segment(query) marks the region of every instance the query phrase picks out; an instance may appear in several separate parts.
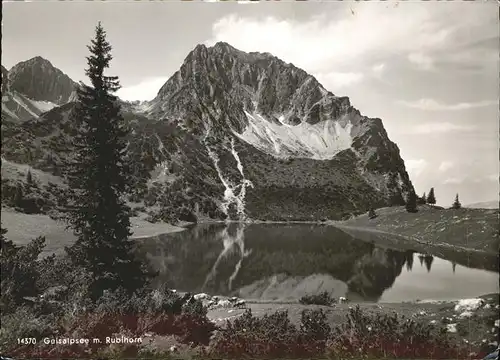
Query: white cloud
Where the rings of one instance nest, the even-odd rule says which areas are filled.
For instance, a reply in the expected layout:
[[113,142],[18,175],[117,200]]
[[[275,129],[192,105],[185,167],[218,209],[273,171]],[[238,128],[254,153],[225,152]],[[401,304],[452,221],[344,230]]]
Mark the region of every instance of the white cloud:
[[[211,36],[205,43],[208,47],[219,41],[227,42],[237,48],[247,52],[256,51],[270,53],[301,68],[319,78],[321,74],[337,73],[356,74],[363,70],[365,76],[369,75],[379,79],[390,64],[394,62],[397,69],[399,59],[407,59],[422,69],[440,68],[451,69],[450,64],[467,61],[483,62],[484,58],[477,55],[478,51],[462,45],[476,42],[480,39],[497,36],[497,27],[489,25],[488,10],[484,5],[468,6],[461,4],[435,4],[427,2],[406,2],[395,5],[367,2],[335,3],[335,12],[332,16],[325,11],[321,16],[312,16],[307,20],[272,16],[263,17],[245,16],[240,12],[223,16],[213,23]],[[339,87],[359,83],[361,77],[345,75],[342,79],[324,86],[335,93]],[[463,16],[463,11],[467,11],[468,16]],[[471,54],[464,57],[460,54]],[[485,18],[488,22],[485,28]],[[487,61],[491,64],[491,57]]]
[[471,109],[476,108],[489,106],[498,104],[498,100],[487,100],[475,102],[464,102],[453,104],[444,104],[432,99],[423,98],[416,101],[398,101],[398,103],[407,107],[430,111],[458,111]]
[[442,133],[446,133],[454,131],[469,131],[475,129],[475,127],[471,125],[463,125],[446,122],[437,122],[433,123],[428,123],[420,124],[410,129],[409,128],[409,133],[425,134]]
[[384,73],[386,67],[384,62],[379,64],[375,64],[377,65],[372,66],[372,71],[374,75],[374,76],[379,77]]
[[410,160],[406,160],[405,162],[405,166],[407,171],[410,175],[417,176],[421,175],[425,169],[428,165],[428,162],[424,159],[420,159],[416,160],[412,159]]
[[130,101],[139,100],[150,100],[154,98],[157,94],[160,89],[165,83],[168,79],[168,77],[157,77],[153,78],[147,79],[138,84],[122,88],[117,92],[117,96],[124,100]]
[[460,184],[465,180],[461,178],[451,177],[452,178],[448,178],[443,181],[443,184]]
[[410,53],[408,56],[408,60],[418,68],[422,70],[431,70],[435,67],[433,67],[434,62],[432,58],[429,56],[425,54],[421,53]]
[[363,73],[346,72],[348,73],[334,72],[324,74],[320,73],[316,75],[317,80],[327,89],[337,89],[342,87],[349,86],[356,84],[362,81],[364,77]]
[[484,184],[485,181],[489,182],[493,181],[494,182],[498,182],[499,180],[499,175],[497,174],[489,174],[491,175],[483,176],[474,176],[468,175],[464,177],[450,177],[444,180],[442,184],[454,184],[473,183],[480,184],[480,183]]
[[[212,27],[212,37],[206,44],[211,45],[218,41],[225,41],[244,51],[254,51],[269,52],[310,72],[324,72],[339,64],[353,68],[363,62],[370,62],[370,55],[402,53],[406,54],[444,46],[451,30],[434,21],[434,14],[426,9],[426,6],[416,6],[410,3],[404,6],[392,7],[369,3],[351,4],[339,8],[338,17],[332,18],[326,15],[313,17],[306,21],[286,20],[270,16],[265,18],[240,17],[234,14],[222,17]],[[353,17],[350,7],[356,13]]]
[[455,163],[451,161],[443,161],[439,166],[438,170],[442,172],[447,172],[445,171],[449,170],[455,166]]

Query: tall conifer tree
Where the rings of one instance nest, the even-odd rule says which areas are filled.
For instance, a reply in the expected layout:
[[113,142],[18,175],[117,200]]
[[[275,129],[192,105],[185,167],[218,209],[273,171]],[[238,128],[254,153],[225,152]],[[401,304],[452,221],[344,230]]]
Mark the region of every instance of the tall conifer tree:
[[130,178],[125,153],[127,144],[126,139],[128,132],[121,115],[117,97],[112,94],[120,88],[117,76],[104,76],[104,70],[108,68],[111,60],[111,46],[107,40],[105,31],[99,22],[95,32],[95,37],[88,48],[91,54],[87,58],[88,67],[85,72],[90,80],[90,86],[81,83],[78,92],[78,99],[72,118],[78,130],[74,139],[75,149],[74,159],[67,166],[67,177],[72,189],[71,200],[72,206],[68,215],[69,222],[78,238],[75,244],[66,250],[75,264],[83,267],[91,274],[93,279],[89,287],[91,297],[95,299],[102,295],[103,289],[113,290],[121,288],[132,292],[146,284],[150,274],[146,270],[145,264],[141,263],[134,254],[134,243],[128,238],[131,234],[130,229],[129,209],[124,200],[124,195]]

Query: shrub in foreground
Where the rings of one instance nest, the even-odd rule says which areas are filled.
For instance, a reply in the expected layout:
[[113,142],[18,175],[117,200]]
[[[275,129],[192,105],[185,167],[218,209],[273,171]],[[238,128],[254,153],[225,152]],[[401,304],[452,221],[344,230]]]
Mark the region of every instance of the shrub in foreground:
[[[192,301],[191,306],[184,306],[184,299],[164,288],[157,290],[142,289],[131,296],[124,290],[106,293],[94,303],[88,302],[63,304],[63,307],[69,309],[73,307],[74,311],[57,312],[52,316],[41,316],[38,312],[38,305],[26,311],[19,308],[8,318],[2,316],[2,332],[0,338],[1,347],[11,356],[34,357],[86,357],[107,351],[109,347],[104,341],[106,337],[119,337],[123,336],[135,338],[143,337],[146,332],[161,335],[175,335],[179,342],[196,346],[208,344],[215,326],[204,314],[206,309],[200,309],[199,301]],[[36,344],[36,346],[17,345],[17,338],[28,337],[42,338],[43,336],[75,339],[84,338],[91,339],[98,338],[101,342],[91,343],[87,346],[82,344],[68,345],[52,345]],[[140,344],[116,344],[117,350],[121,355],[125,351],[129,357],[135,357],[141,349]]]
[[319,294],[307,295],[304,296],[300,298],[299,302],[304,305],[319,305],[330,306],[336,302],[334,298],[327,292],[326,291]]
[[222,356],[226,358],[239,358],[243,356],[255,358],[310,358],[319,354],[324,354],[326,341],[329,335],[330,330],[326,322],[326,318],[321,310],[304,311],[302,315],[302,321],[300,329],[290,322],[287,311],[280,311],[259,318],[252,315],[251,310],[247,310],[242,316],[231,322],[227,322],[227,327],[219,331],[215,337],[206,356]]
[[[59,332],[60,330],[54,320],[51,316],[37,316],[34,311],[27,307],[19,307],[15,312],[7,314],[2,314],[0,332],[0,349],[5,350],[18,346],[18,339],[34,338],[38,340],[42,339],[44,337],[53,336]],[[22,344],[19,346],[25,348],[27,344]]]
[[1,250],[0,254],[1,266],[1,301],[0,306],[2,314],[13,312],[17,306],[20,306],[26,303],[25,297],[30,297],[37,296],[39,292],[37,285],[38,271],[37,273],[38,257],[42,251],[45,243],[45,237],[40,237],[35,239],[25,246],[17,246],[11,241],[6,239],[4,235],[8,232],[1,228]]
[[238,358],[246,357],[253,358],[322,358],[326,357],[336,359],[431,359],[468,358],[466,349],[458,347],[448,339],[445,330],[438,330],[428,325],[393,315],[370,315],[363,313],[358,307],[349,311],[346,323],[331,330],[327,322],[325,313],[321,310],[307,310],[302,312],[300,328],[298,330],[288,319],[287,312],[280,312],[260,318],[253,316],[250,310],[237,319],[227,324],[227,328],[219,330],[205,356],[211,357]]
[[467,358],[468,352],[452,343],[447,336],[445,328],[438,330],[429,325],[395,315],[368,315],[362,312],[359,307],[350,310],[347,316],[347,323],[334,329],[332,337],[328,345],[328,352],[330,356],[346,359],[357,359],[361,355],[373,358],[420,359],[432,359]]

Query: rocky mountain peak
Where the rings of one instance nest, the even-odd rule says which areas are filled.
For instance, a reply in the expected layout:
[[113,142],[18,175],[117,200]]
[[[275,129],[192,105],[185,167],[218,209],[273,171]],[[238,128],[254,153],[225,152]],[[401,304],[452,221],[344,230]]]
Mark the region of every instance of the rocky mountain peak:
[[232,52],[236,52],[240,51],[238,50],[226,42],[220,41],[215,44],[214,44],[213,48],[221,51]]
[[[314,169],[326,166],[321,161],[341,161],[335,159],[347,159],[366,184],[387,201],[400,203],[412,186],[397,147],[388,137],[381,120],[364,116],[352,106],[348,97],[338,96],[324,88],[315,77],[303,70],[268,53],[243,52],[224,42],[220,42],[210,47],[199,45],[187,56],[180,69],[167,81],[147,107],[146,116],[173,123],[197,137],[201,143],[211,147],[207,152],[216,159],[227,153],[234,155],[237,163],[241,160],[232,147],[236,139],[249,152],[259,151],[262,157],[254,161],[274,163],[278,159],[305,161],[319,161],[311,163]],[[217,148],[212,148],[212,144],[219,144]]]
[[24,64],[27,66],[39,66],[43,67],[54,68],[50,61],[40,56],[36,56],[23,62],[16,64],[19,65]]
[[76,83],[60,70],[53,66],[51,62],[40,56],[35,57],[17,64],[10,69],[8,73],[9,87],[35,101],[48,101],[60,105],[66,103],[69,99],[76,85]]
[[[219,42],[212,46],[198,45],[186,58],[181,67],[163,86],[149,108],[149,114],[157,118],[165,118],[167,113],[177,119],[186,119],[186,102],[192,103],[187,108],[200,107],[214,107],[214,112],[228,115],[225,122],[219,124],[223,127],[228,127],[241,135],[253,120],[261,123],[256,127],[274,126],[281,127],[278,132],[289,126],[305,126],[336,121],[349,112],[354,114],[349,120],[357,124],[362,118],[351,105],[347,97],[339,97],[326,90],[315,78],[303,70],[268,53],[251,52],[247,53],[239,50],[224,42]],[[206,127],[207,121],[200,121],[189,114],[191,124],[199,130]],[[314,155],[302,148],[294,155],[309,157]],[[289,156],[294,152],[283,147],[282,155]],[[346,126],[348,121],[343,121],[342,126]]]
[[[243,111],[256,112],[267,117],[272,122],[276,122],[297,125],[303,122],[313,124],[323,120],[320,109],[327,112],[341,104],[344,109],[350,106],[347,98],[338,98],[326,90],[315,78],[304,71],[268,53],[251,52],[247,53],[239,50],[224,42],[219,42],[212,46],[198,45],[186,58],[179,71],[174,74],[160,90],[157,96],[152,102],[151,111],[156,114],[177,112],[173,108],[177,107],[175,99],[196,95],[205,104],[224,102],[223,98],[237,100],[241,113],[245,117]],[[325,98],[322,105],[325,109],[321,108],[320,103],[321,98]],[[277,121],[281,116],[283,121]]]

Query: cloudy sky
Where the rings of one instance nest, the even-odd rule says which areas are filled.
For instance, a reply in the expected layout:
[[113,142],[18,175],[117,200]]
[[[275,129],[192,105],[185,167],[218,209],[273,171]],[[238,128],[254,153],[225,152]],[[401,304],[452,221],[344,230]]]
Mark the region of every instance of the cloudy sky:
[[498,73],[499,69],[498,5],[495,1],[453,2],[274,2],[247,4],[205,2],[46,2],[41,0],[34,2],[12,2],[3,4],[2,43],[2,64],[8,68],[19,62],[38,55],[46,58],[76,81],[83,80],[87,45],[92,36],[97,21],[101,21],[114,48],[111,72],[120,77],[123,88],[118,95],[127,100],[152,99],[160,87],[179,67],[190,50],[200,43],[211,45],[218,41],[226,41],[240,50],[269,52],[315,75],[324,86],[335,94],[349,96],[353,104],[365,115],[382,119],[391,139],[397,143],[418,193],[427,192],[431,186],[435,187],[438,203],[446,206],[452,203],[455,193],[459,193],[463,204],[498,199],[499,183]]

